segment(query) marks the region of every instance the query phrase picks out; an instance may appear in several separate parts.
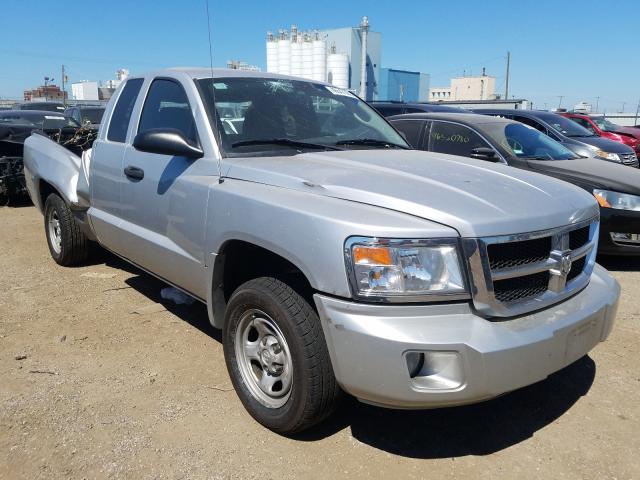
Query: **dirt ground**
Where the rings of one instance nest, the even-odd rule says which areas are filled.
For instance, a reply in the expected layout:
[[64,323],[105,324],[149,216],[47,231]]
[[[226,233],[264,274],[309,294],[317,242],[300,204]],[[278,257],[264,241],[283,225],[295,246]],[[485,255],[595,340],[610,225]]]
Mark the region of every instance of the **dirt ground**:
[[74,478],[258,478],[262,480],[294,478],[534,478],[627,479],[640,478],[640,300],[640,260],[602,261],[622,284],[622,297],[616,325],[610,339],[581,360],[540,383],[480,405],[422,412],[390,411],[347,400],[329,423],[301,436],[286,439],[263,428],[248,416],[232,389],[223,360],[220,332],[209,326],[204,305],[195,304],[190,307],[159,304],[162,283],[104,252],[92,265],[80,268],[59,268],[48,255],[40,214],[31,206],[0,209],[0,479]]

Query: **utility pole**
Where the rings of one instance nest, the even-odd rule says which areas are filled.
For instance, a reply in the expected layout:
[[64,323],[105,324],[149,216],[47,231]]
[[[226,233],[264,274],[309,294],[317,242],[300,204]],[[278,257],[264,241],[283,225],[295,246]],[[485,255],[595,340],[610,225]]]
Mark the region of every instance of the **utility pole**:
[[640,111],[640,101],[639,99],[637,106],[635,117],[634,125],[638,125],[638,118]]
[[510,66],[510,53],[508,50],[507,55],[506,71],[505,84],[505,100],[508,100],[509,86]]
[[600,97],[598,95],[596,98],[596,104],[595,113],[599,113],[598,107],[599,105],[599,101]]
[[622,112],[620,113],[624,113],[624,109],[625,109],[626,102],[622,102]]
[[65,71],[65,66],[61,64],[61,80],[63,99],[63,105],[67,106],[66,105],[66,104],[65,85],[66,78]]
[[561,107],[562,99],[565,97],[562,95],[560,95],[558,96],[559,100],[558,109],[562,108]]

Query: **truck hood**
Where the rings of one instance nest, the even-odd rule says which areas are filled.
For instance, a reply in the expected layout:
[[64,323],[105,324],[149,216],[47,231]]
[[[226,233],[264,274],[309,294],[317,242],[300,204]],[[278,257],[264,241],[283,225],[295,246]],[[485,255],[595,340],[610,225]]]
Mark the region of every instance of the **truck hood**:
[[528,165],[535,170],[580,186],[588,190],[595,188],[603,189],[636,195],[640,195],[640,169],[617,164],[603,160],[589,159],[577,159],[573,160],[560,160],[550,161],[528,160]]
[[355,150],[334,152],[305,153],[291,156],[273,157],[227,158],[223,161],[223,176],[377,206],[409,214],[454,228],[464,237],[474,237],[522,233],[562,226],[591,218],[598,214],[598,206],[593,197],[577,187],[549,177],[483,161],[414,150]]

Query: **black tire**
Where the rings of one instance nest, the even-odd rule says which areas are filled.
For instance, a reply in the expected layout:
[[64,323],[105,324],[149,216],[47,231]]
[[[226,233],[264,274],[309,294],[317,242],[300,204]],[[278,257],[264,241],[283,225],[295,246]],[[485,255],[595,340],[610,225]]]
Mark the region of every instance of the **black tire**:
[[[50,253],[52,257],[59,265],[66,266],[72,266],[79,265],[85,262],[89,255],[90,243],[73,216],[73,214],[68,206],[61,197],[56,194],[50,194],[45,201],[44,216],[44,221],[45,233]],[[57,221],[58,227],[58,235],[56,236],[53,228],[50,224],[51,221]],[[59,238],[59,242],[56,242],[56,238]]]
[[[318,316],[307,301],[282,281],[267,276],[245,282],[232,294],[226,311],[223,338],[224,355],[228,371],[236,391],[246,409],[254,419],[269,429],[281,434],[291,434],[305,430],[327,418],[335,409],[341,397],[342,392],[335,379],[325,339]],[[266,313],[277,326],[284,338],[291,360],[292,378],[286,403],[278,407],[266,406],[251,390],[250,379],[244,378],[238,360],[237,340],[239,324],[246,313],[257,310]]]

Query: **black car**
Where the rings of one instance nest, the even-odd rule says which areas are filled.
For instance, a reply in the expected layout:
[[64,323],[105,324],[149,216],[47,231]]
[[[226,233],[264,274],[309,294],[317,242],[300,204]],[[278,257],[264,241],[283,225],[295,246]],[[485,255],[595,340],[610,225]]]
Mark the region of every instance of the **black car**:
[[81,137],[76,138],[76,133],[80,126],[75,120],[65,117],[60,113],[56,113],[49,111],[19,110],[0,111],[0,205],[6,204],[13,198],[27,195],[23,170],[23,144],[27,137],[37,130],[53,135],[59,141],[68,141],[72,138],[74,143],[85,138]]
[[583,158],[534,128],[512,120],[473,114],[432,113],[395,116],[389,119],[393,126],[405,135],[408,141],[414,148],[499,163],[555,177],[583,188],[593,195],[600,205],[601,216],[599,254],[633,255],[640,254],[640,170],[589,158]]
[[78,105],[77,106],[69,107],[65,110],[64,115],[72,118],[80,124],[83,125],[90,125],[96,129],[100,124],[105,111],[105,107],[100,106]]
[[15,109],[22,110],[29,110],[46,111],[60,113],[60,114],[64,113],[66,107],[62,103],[56,102],[28,102],[26,103],[18,104]]
[[411,103],[388,101],[374,101],[368,103],[372,106],[381,114],[386,117],[403,114],[441,112],[462,113],[467,111],[460,108],[438,104],[420,103]]
[[621,143],[598,136],[570,119],[549,111],[500,109],[475,109],[473,113],[496,116],[514,120],[530,126],[546,134],[580,156],[595,158],[634,167],[639,167],[638,159],[633,149]]

